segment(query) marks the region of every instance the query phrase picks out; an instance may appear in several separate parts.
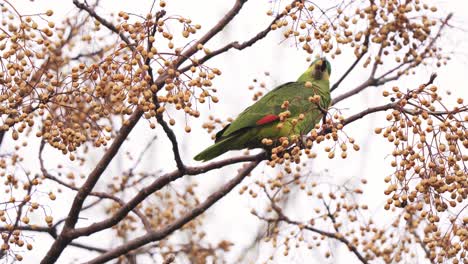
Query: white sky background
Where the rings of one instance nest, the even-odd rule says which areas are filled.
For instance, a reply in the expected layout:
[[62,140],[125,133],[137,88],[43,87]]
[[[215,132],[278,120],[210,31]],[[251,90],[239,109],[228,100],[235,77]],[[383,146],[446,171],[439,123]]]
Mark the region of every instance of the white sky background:
[[[252,103],[251,96],[246,88],[251,84],[253,78],[263,78],[263,72],[269,71],[272,76],[269,83],[273,86],[296,79],[307,66],[304,56],[304,52],[286,43],[280,44],[281,34],[274,31],[270,36],[242,52],[234,51],[212,60],[207,64],[220,68],[224,74],[214,82],[219,91],[220,103],[210,106],[218,117],[234,116]],[[377,214],[383,211],[379,209],[385,200],[383,193],[385,186],[383,178],[391,172],[389,161],[384,158],[391,148],[381,137],[373,135],[373,128],[384,124],[377,116],[359,121],[345,129],[361,146],[361,151],[357,153],[350,152],[347,160],[335,159],[330,161],[325,157],[320,157],[313,163],[315,172],[335,178],[338,183],[351,178],[359,178],[363,175],[369,182],[364,188],[365,193],[362,198]],[[249,214],[250,209],[258,206],[258,202],[246,195],[239,198],[238,192],[234,191],[213,208],[209,210],[207,236],[215,241],[227,239],[239,244],[230,255],[233,260],[238,257],[243,244],[251,240],[258,227],[258,220]],[[467,31],[457,30],[450,30],[450,35],[444,43],[448,50],[454,50],[453,60],[445,67],[435,70],[438,74],[435,84],[444,89],[449,89],[454,93],[450,100],[455,100],[457,96],[468,99],[468,53],[465,49],[468,40]],[[267,0],[252,0],[247,3],[240,13],[217,38],[209,42],[207,47],[214,49],[231,40],[246,40],[264,28],[272,19],[264,14],[270,6]],[[143,122],[130,135],[131,140],[124,144],[124,150],[139,151],[155,133],[159,133],[159,139],[140,168],[154,170],[154,165],[167,172],[175,168],[167,139],[161,131],[149,131],[148,126]],[[210,28],[232,5],[234,1],[222,1],[216,0],[206,1],[168,0],[168,14],[178,14],[191,18],[194,22],[202,25],[202,32]],[[189,164],[197,164],[191,158],[213,142],[201,128],[201,124],[207,117],[208,110],[205,104],[202,119],[189,121],[194,131],[188,136],[183,133],[183,122],[178,122],[176,131],[181,146],[182,158]],[[51,9],[55,11],[54,18],[58,20],[71,14],[74,7],[71,0],[63,1],[53,1],[39,0],[32,2],[24,0],[13,0],[14,5],[23,13],[35,13]],[[125,11],[143,15],[147,13],[152,1],[135,0],[131,1],[115,0],[102,0],[97,12],[105,16],[111,12]],[[219,186],[234,175],[235,170],[227,168],[196,178],[201,185],[200,192],[207,196]],[[432,1],[446,12],[455,12],[453,23],[468,30],[468,1],[440,1]],[[383,101],[380,94],[366,92],[359,95],[356,99],[339,105],[340,109],[350,107],[349,115],[360,109],[378,105]],[[411,88],[427,81],[433,69],[423,70],[397,83],[401,88]],[[353,57],[346,53],[332,62],[332,83],[342,74],[353,61]],[[88,260],[92,254],[77,249],[67,249],[60,258],[60,263],[67,263],[77,256],[80,261]],[[334,95],[338,95],[359,83],[367,76],[355,71],[341,86]],[[61,204],[62,212],[53,211],[55,220],[67,213],[72,197],[60,197],[50,206],[56,210],[57,205]],[[354,263],[355,257],[339,246],[339,251],[334,252],[334,263]],[[306,254],[296,254],[291,251],[291,255],[285,261],[301,263],[307,261],[320,260],[321,256]],[[118,173],[120,167],[130,164],[121,153],[110,166],[108,177]],[[105,234],[100,234],[95,236],[98,245],[106,248],[116,244]],[[25,255],[24,263],[35,263],[46,251],[38,250]],[[47,236],[37,235],[35,246],[47,249],[51,239]],[[46,151],[51,168],[60,157],[50,148]],[[295,205],[289,209],[295,211],[310,210],[307,203],[297,200]],[[30,163],[31,167],[37,166],[36,154],[37,142],[31,142],[32,153]],[[5,149],[10,149],[8,136],[5,140]],[[102,212],[93,212],[97,215],[88,215],[90,221]],[[260,172],[265,165],[260,165],[255,171]],[[95,153],[97,161],[99,153]],[[385,85],[391,87],[394,83]]]

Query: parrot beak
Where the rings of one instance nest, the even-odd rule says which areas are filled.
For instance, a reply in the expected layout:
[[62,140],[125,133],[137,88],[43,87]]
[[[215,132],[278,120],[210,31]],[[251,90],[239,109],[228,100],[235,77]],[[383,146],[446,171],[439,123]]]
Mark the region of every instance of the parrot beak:
[[327,69],[327,65],[326,61],[327,62],[325,58],[321,58],[321,66],[320,70],[323,72]]

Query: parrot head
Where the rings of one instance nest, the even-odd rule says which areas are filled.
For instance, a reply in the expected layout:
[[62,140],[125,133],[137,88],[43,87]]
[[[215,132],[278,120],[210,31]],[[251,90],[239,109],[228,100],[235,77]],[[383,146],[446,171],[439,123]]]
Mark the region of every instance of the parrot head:
[[331,72],[331,66],[330,62],[323,57],[324,58],[319,58],[313,61],[307,70],[299,77],[298,82],[302,82],[316,80],[329,80],[329,79]]

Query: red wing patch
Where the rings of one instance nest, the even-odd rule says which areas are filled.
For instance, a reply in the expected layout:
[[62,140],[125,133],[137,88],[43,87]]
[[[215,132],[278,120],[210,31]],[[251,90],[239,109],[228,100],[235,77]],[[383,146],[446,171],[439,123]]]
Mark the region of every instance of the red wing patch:
[[258,125],[262,125],[270,123],[279,119],[279,116],[271,114],[267,115],[260,119],[255,123]]

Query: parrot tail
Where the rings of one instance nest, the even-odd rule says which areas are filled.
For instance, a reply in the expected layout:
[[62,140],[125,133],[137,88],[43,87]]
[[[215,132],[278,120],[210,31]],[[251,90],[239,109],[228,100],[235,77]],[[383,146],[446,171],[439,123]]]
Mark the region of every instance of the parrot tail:
[[238,141],[238,137],[233,136],[235,137],[228,137],[217,142],[213,145],[207,148],[194,157],[194,160],[199,161],[207,161],[217,157],[222,154],[230,150],[233,150],[232,146],[235,146],[237,141]]

